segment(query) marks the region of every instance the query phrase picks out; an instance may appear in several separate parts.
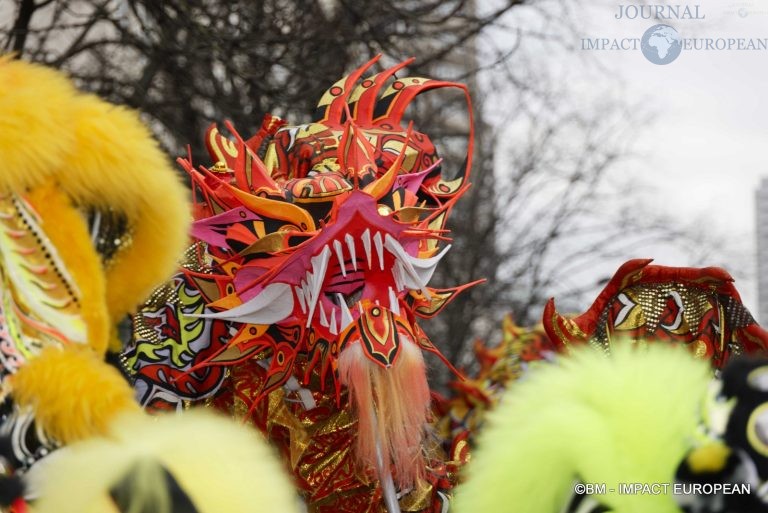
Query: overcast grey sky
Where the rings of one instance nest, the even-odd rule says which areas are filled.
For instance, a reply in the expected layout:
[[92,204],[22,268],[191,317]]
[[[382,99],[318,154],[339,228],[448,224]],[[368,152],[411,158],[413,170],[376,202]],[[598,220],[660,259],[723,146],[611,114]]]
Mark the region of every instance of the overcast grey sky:
[[[727,236],[725,242],[733,247],[724,263],[737,278],[737,285],[751,311],[757,312],[753,269],[744,269],[745,265],[754,266],[754,192],[762,176],[768,175],[768,51],[708,50],[683,50],[678,59],[667,65],[653,65],[638,51],[593,52],[593,57],[607,68],[624,77],[630,91],[653,98],[658,117],[648,130],[640,131],[637,149],[648,158],[643,167],[647,177],[663,187],[660,191],[660,204],[672,206],[679,215],[689,217]],[[690,6],[698,5],[706,20],[679,20],[659,21],[675,27],[682,37],[713,38],[768,38],[768,2],[761,0],[733,2],[725,0],[701,0]],[[615,19],[620,2],[590,9],[592,22],[585,32],[599,34],[605,28],[617,37],[638,37],[656,21],[640,19]],[[668,263],[684,265],[687,256],[679,255]]]
[[[567,68],[568,84],[583,89],[598,80],[617,79],[629,100],[640,101],[654,115],[647,126],[638,128],[635,150],[642,157],[620,162],[612,172],[618,175],[639,177],[656,191],[646,202],[647,207],[667,211],[680,219],[681,225],[692,224],[715,235],[719,245],[708,265],[723,265],[735,276],[737,286],[750,311],[757,313],[757,294],[754,276],[754,192],[762,176],[768,175],[768,51],[708,50],[683,50],[675,61],[664,66],[650,63],[640,50],[581,50],[581,37],[619,39],[640,38],[647,29],[658,23],[669,24],[684,38],[768,38],[768,0],[739,1],[703,0],[688,4],[676,1],[668,4],[695,7],[705,20],[615,19],[619,5],[641,5],[626,1],[565,2],[572,7],[578,34],[567,32],[561,37],[578,49],[574,52],[540,49],[539,66]],[[658,264],[689,265],[697,263],[699,255],[655,247],[652,254],[625,255],[627,258],[653,256]]]

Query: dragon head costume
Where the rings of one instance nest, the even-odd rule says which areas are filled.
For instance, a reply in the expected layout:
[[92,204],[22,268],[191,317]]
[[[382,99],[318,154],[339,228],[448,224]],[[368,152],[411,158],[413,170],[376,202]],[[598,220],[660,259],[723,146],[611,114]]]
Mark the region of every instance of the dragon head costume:
[[[34,498],[31,511],[160,512],[257,511],[267,503],[281,511],[294,511],[297,505],[292,489],[262,438],[250,430],[201,411],[182,417],[150,418],[139,409],[128,381],[103,360],[107,350],[117,350],[116,324],[177,268],[177,261],[187,243],[188,204],[184,187],[137,114],[76,90],[62,74],[44,67],[0,57],[0,157],[6,167],[0,175],[0,366],[3,388],[15,404],[0,409],[0,430],[3,474],[0,478],[0,508],[18,512],[29,511],[22,495],[29,486]],[[40,465],[34,462],[62,443],[68,446]],[[10,468],[26,473],[5,476]]]
[[[435,147],[428,137],[402,121],[406,108],[419,93],[438,88],[459,88],[469,98],[465,85],[423,78],[396,76],[412,59],[366,78],[364,74],[377,62],[378,56],[331,86],[320,99],[314,123],[292,126],[268,115],[257,135],[245,140],[228,124],[233,139],[225,137],[212,125],[205,138],[214,166],[196,169],[188,158],[179,161],[192,178],[198,199],[192,233],[201,243],[176,284],[177,305],[160,302],[137,316],[139,342],[128,356],[135,364],[139,393],[146,404],[173,394],[192,400],[214,393],[229,366],[259,360],[264,375],[255,392],[249,391],[250,411],[276,389],[300,390],[305,409],[315,409],[320,394],[332,397],[338,410],[349,397],[356,419],[356,462],[382,479],[391,478],[403,489],[411,487],[425,470],[422,452],[430,399],[422,350],[441,355],[416,322],[435,315],[464,287],[437,289],[428,285],[437,265],[448,249],[445,222],[456,202],[467,189],[471,157],[457,178],[444,179]],[[171,347],[190,355],[167,363],[156,350],[164,337],[176,338]],[[168,318],[187,325],[167,332]],[[199,332],[199,338],[184,343],[184,333]],[[467,144],[472,155],[472,130]]]
[[358,412],[358,457],[374,468],[379,458],[391,459],[400,485],[412,485],[421,455],[421,435],[428,411],[429,393],[421,350],[439,353],[416,323],[416,318],[434,316],[459,289],[436,290],[428,285],[438,263],[450,246],[438,247],[445,238],[444,224],[452,206],[466,189],[466,172],[453,181],[443,180],[436,152],[428,137],[401,122],[406,107],[418,93],[440,87],[466,87],[456,84],[420,78],[397,78],[387,83],[409,60],[362,81],[362,75],[378,59],[374,59],[329,88],[319,103],[320,117],[309,125],[278,127],[262,162],[256,153],[264,141],[259,135],[248,141],[229,142],[212,126],[207,135],[208,150],[217,162],[212,171],[195,171],[189,161],[181,161],[207,201],[202,211],[213,214],[194,223],[193,234],[207,244],[211,273],[192,273],[192,278],[206,294],[207,306],[221,311],[202,316],[240,323],[230,344],[239,359],[270,348],[273,352],[263,395],[286,383],[293,372],[297,353],[307,353],[303,383],[309,383],[313,370],[319,373],[319,387],[332,386],[338,403],[342,384],[348,386]]

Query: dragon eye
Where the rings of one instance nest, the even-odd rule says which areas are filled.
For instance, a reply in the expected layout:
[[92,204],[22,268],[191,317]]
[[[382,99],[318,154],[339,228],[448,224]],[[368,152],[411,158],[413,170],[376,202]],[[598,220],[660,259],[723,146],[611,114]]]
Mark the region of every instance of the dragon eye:
[[343,294],[336,292],[332,292],[326,291],[326,296],[331,302],[340,307],[342,301],[349,308],[353,307],[362,297],[364,286],[362,284],[349,294]]
[[133,234],[126,215],[109,208],[103,209],[90,206],[80,208],[81,213],[85,219],[90,233],[93,246],[99,255],[105,268],[109,268],[112,263],[121,251],[131,245]]

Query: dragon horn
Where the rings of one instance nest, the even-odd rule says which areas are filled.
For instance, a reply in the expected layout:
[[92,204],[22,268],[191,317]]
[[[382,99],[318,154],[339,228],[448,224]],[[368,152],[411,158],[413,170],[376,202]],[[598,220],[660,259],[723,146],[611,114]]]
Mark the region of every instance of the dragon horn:
[[341,125],[343,121],[344,116],[348,98],[356,83],[365,71],[381,58],[380,53],[348,75],[342,78],[330,87],[323,95],[317,105],[318,112],[317,121],[328,125]]
[[378,102],[378,94],[385,83],[400,70],[412,63],[415,59],[412,57],[379,73],[372,78],[364,81],[354,90],[351,96],[352,100],[357,100],[355,106],[355,118],[361,125],[366,126],[373,122],[374,115]]

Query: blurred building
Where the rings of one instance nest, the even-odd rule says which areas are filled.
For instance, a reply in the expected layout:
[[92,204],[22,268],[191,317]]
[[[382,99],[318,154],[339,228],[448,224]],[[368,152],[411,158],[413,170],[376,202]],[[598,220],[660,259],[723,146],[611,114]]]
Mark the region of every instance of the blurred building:
[[763,178],[756,192],[755,204],[756,208],[757,261],[758,307],[757,318],[758,322],[764,325],[768,325],[768,178]]

